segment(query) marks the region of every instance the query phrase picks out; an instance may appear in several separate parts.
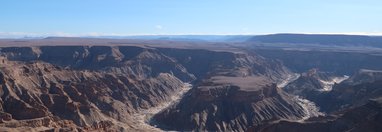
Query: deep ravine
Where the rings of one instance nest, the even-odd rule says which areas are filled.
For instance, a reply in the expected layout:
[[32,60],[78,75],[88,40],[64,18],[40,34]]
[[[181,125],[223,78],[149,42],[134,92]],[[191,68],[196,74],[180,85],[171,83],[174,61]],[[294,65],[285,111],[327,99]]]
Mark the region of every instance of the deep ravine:
[[[159,131],[164,131],[159,128],[158,128],[154,125],[150,125],[150,119],[156,114],[164,110],[177,103],[181,100],[185,93],[187,93],[192,87],[192,85],[188,83],[184,83],[184,85],[182,89],[177,93],[171,96],[171,100],[154,107],[147,109],[143,109],[138,112],[138,113],[134,114],[132,119],[135,124],[137,130]],[[297,96],[294,97],[295,101],[299,103],[301,107],[303,107],[305,111],[306,115],[299,120],[295,120],[299,122],[311,118],[309,117],[314,117],[322,115],[324,115],[324,113],[319,112],[319,108],[315,105],[315,103]],[[281,88],[285,87],[288,84],[294,81],[300,77],[300,74],[295,73],[297,74],[292,74],[290,75],[284,80],[278,83],[278,87]]]
[[[317,107],[315,103],[309,100],[302,98],[298,96],[294,95],[294,99],[304,110],[306,114],[306,115],[299,120],[296,120],[300,122],[310,118],[310,117],[314,117],[321,116],[325,115],[325,114],[319,111],[319,107]],[[296,80],[300,77],[300,74],[295,73],[290,75],[284,80],[278,83],[277,85],[279,88],[283,88],[290,83]],[[342,79],[342,77],[340,81],[344,81]],[[335,79],[334,81],[336,81]]]
[[193,86],[189,83],[184,83],[184,85],[181,90],[177,93],[171,96],[171,100],[170,100],[159,105],[158,106],[147,109],[143,109],[138,112],[139,113],[134,114],[132,119],[137,128],[135,129],[140,130],[159,131],[164,131],[154,126],[150,125],[150,120],[152,116],[160,112],[177,103],[181,100],[185,93],[187,93],[192,87]]

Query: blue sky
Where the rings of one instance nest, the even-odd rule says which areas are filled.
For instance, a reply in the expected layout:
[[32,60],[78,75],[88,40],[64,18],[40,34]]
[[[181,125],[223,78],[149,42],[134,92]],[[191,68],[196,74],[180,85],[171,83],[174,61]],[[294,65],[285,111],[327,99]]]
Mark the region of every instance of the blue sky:
[[117,35],[167,34],[257,34],[280,33],[338,33],[361,34],[382,34],[382,0],[133,0],[39,0],[4,0],[0,2],[0,37],[7,37],[28,35],[31,36],[50,36],[54,35],[58,36]]

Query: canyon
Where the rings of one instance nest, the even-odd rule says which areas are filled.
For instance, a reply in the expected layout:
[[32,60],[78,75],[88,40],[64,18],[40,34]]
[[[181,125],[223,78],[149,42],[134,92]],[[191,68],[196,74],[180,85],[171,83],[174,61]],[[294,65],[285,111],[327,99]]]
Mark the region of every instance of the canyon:
[[381,121],[380,113],[382,69],[382,57],[377,51],[363,50],[354,51],[344,50],[335,51],[324,48],[313,51],[289,48],[261,47],[247,47],[248,42],[242,43],[227,43],[157,40],[139,40],[88,38],[54,38],[31,40],[0,40],[0,131],[264,131],[268,132],[285,131],[305,131],[314,128],[318,131],[359,131],[366,127],[368,131],[381,130],[377,124]]

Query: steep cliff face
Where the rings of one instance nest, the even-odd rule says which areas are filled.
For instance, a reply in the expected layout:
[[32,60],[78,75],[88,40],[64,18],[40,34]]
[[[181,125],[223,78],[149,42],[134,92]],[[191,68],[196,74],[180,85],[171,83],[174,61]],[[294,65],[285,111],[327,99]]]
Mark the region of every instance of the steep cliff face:
[[[65,46],[61,47],[40,47],[6,48],[1,48],[0,69],[0,75],[1,117],[5,122],[5,127],[15,127],[19,126],[32,127],[73,127],[80,126],[86,129],[119,129],[121,127],[127,130],[136,127],[131,124],[130,115],[141,109],[152,107],[168,100],[170,96],[180,90],[183,85],[183,81],[191,81],[196,78],[173,59],[168,57],[153,49],[148,49],[136,47],[112,47]],[[39,118],[49,121],[36,126],[31,125]],[[29,120],[29,122],[24,123],[19,120]],[[115,128],[110,126],[118,126]]]

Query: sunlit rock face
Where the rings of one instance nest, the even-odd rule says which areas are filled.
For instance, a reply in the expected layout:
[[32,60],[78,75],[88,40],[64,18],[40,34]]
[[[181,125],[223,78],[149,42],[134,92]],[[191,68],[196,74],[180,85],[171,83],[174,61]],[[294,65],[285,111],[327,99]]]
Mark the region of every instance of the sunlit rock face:
[[[1,116],[2,120],[11,121],[5,123],[5,127],[30,127],[35,128],[40,127],[70,129],[84,129],[88,130],[97,129],[122,129],[127,130],[135,127],[131,123],[130,115],[141,109],[150,108],[168,100],[170,96],[180,90],[184,82],[192,81],[196,78],[173,59],[162,54],[154,49],[150,49],[135,47],[85,46],[44,46],[41,47],[2,48],[0,51],[1,56],[0,60]],[[22,122],[17,120],[30,120],[27,122]]]

